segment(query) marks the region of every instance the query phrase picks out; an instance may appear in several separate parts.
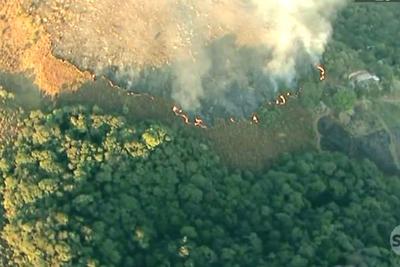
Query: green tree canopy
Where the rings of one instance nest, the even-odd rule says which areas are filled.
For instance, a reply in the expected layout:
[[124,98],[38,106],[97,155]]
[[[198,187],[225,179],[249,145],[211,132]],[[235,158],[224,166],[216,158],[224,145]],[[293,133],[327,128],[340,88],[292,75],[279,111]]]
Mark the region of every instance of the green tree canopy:
[[333,96],[331,101],[330,101],[333,107],[338,111],[346,111],[352,109],[357,99],[357,96],[353,89],[342,88],[337,91]]
[[66,107],[49,113],[33,112],[23,121],[17,140],[2,149],[3,204],[5,211],[5,223],[1,235],[12,252],[10,266],[330,266],[350,264],[357,266],[394,266],[400,263],[390,250],[388,239],[390,232],[399,222],[399,196],[400,184],[398,178],[384,176],[371,162],[351,160],[342,154],[314,153],[283,157],[275,166],[261,174],[248,171],[227,170],[208,146],[200,140],[158,125],[143,124],[135,126],[127,123],[123,118],[103,114],[98,110],[91,111],[82,107]]

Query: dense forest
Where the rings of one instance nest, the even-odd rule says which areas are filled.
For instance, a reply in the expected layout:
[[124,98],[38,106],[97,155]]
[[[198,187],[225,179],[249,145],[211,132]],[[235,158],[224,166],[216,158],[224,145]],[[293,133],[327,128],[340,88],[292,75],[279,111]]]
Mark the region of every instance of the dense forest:
[[[109,112],[96,105],[82,105],[67,103],[41,108],[22,109],[12,93],[0,88],[0,114],[1,118],[0,139],[0,266],[69,266],[104,267],[135,266],[194,267],[203,266],[220,267],[288,266],[292,267],[373,266],[400,266],[400,258],[391,251],[389,241],[390,232],[400,221],[400,177],[384,173],[371,161],[333,152],[312,150],[280,155],[271,165],[261,170],[228,167],[208,140],[183,128],[153,120],[135,122],[127,117],[127,112]],[[315,77],[305,81],[305,91],[298,102],[311,110],[323,99],[329,107],[338,112],[350,110],[358,98],[379,95],[393,90],[396,77],[400,76],[398,36],[389,34],[395,31],[387,20],[396,20],[400,9],[368,5],[351,5],[340,14],[335,25],[334,39],[323,57],[330,77],[323,85]],[[366,93],[342,89],[347,86],[336,81],[352,71],[364,68],[382,77],[384,89],[374,88]],[[274,113],[260,113],[261,119],[276,122],[281,110],[275,109]]]
[[104,114],[98,106],[91,109],[80,106],[67,106],[49,112],[31,111],[14,125],[18,130],[12,141],[2,143],[0,169],[2,175],[3,223],[2,237],[5,243],[2,247],[3,260],[10,266],[300,266],[332,266],[340,264],[352,264],[358,266],[394,266],[400,262],[388,249],[388,235],[400,216],[394,211],[400,208],[398,194],[400,183],[397,177],[384,176],[371,161],[357,161],[336,153],[310,153],[283,156],[273,167],[261,173],[230,170],[223,166],[208,144],[200,139],[155,123],[129,124],[124,117]]

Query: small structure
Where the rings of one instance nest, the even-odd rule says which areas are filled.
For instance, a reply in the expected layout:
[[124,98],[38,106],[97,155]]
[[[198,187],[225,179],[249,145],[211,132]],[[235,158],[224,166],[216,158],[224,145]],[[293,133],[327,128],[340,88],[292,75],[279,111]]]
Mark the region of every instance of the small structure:
[[374,74],[372,74],[365,70],[358,70],[360,71],[351,72],[353,73],[349,74],[348,79],[354,83],[358,83],[372,80],[375,81],[379,82],[381,80]]
[[381,90],[380,86],[378,84],[380,82],[380,78],[374,74],[371,73],[365,70],[359,70],[354,72],[353,72],[348,75],[348,78],[352,87],[354,88],[357,87],[361,89],[365,89],[369,90],[371,87],[371,85],[375,85],[373,86],[374,88],[377,84],[380,91]]

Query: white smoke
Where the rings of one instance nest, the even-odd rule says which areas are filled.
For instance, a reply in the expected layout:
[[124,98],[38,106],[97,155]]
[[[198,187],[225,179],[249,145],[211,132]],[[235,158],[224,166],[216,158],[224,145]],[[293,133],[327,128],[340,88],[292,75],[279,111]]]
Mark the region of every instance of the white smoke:
[[337,10],[345,5],[346,0],[300,0],[261,1],[255,1],[260,16],[266,24],[270,26],[264,34],[262,42],[273,50],[273,56],[271,61],[267,63],[266,70],[278,76],[293,77],[296,57],[303,48],[312,60],[314,64],[319,60],[331,35],[332,31],[331,21]]
[[[271,58],[266,59],[264,70],[266,75],[291,83],[296,75],[296,65],[300,54],[305,53],[310,59],[310,64],[316,64],[322,55],[332,33],[331,21],[337,10],[345,5],[346,0],[282,0],[276,1],[255,0],[251,1],[206,1],[201,4],[196,1],[191,2],[197,9],[209,12],[216,6],[226,6],[232,7],[223,13],[215,16],[212,20],[208,19],[204,20],[200,15],[190,19],[191,30],[195,29],[196,45],[192,44],[190,49],[201,50],[198,44],[206,43],[208,32],[201,32],[205,27],[211,28],[216,26],[224,29],[225,33],[235,35],[238,41],[238,45],[254,46],[263,45],[272,52]],[[194,63],[188,66],[186,62],[175,70],[178,82],[174,87],[172,96],[188,110],[194,110],[199,108],[199,101],[204,95],[204,90],[201,82],[210,65],[209,54],[203,52],[194,58]],[[223,80],[228,84],[240,78],[236,76],[229,81]],[[218,87],[224,90],[230,90],[226,87]],[[220,92],[222,97],[225,92]]]
[[211,63],[209,59],[201,49],[198,53],[200,60],[193,60],[177,61],[174,65],[174,71],[176,75],[176,79],[173,83],[172,98],[178,102],[186,110],[197,110],[201,108],[200,99],[204,97],[204,91],[202,81],[203,77],[208,73]]
[[[278,81],[292,82],[295,78],[299,63],[304,65],[306,58],[310,65],[317,63],[324,51],[332,32],[331,24],[337,11],[346,5],[347,0],[99,0],[95,1],[77,0],[65,0],[57,4],[57,8],[52,8],[53,0],[43,0],[37,9],[37,15],[45,16],[47,21],[46,28],[54,35],[55,52],[81,66],[102,73],[108,66],[115,66],[122,72],[129,69],[129,72],[119,73],[120,77],[131,79],[128,84],[137,85],[138,70],[149,67],[166,68],[176,77],[171,84],[170,96],[189,112],[200,109],[203,102],[210,98],[215,102],[232,109],[236,104],[226,99],[235,84],[249,91],[240,90],[238,94],[249,102],[259,98],[257,91],[263,79],[259,77],[248,79],[249,71],[258,71],[249,65],[256,62],[269,81],[269,91],[274,90]],[[220,50],[208,48],[225,36],[234,36],[234,42],[228,43],[232,46],[220,45]],[[241,48],[265,51],[261,53],[253,53],[254,58],[239,56],[245,54]],[[166,79],[155,75],[152,79]],[[148,84],[161,84],[160,80]],[[168,86],[160,86],[160,90]],[[258,64],[262,60],[262,67]]]

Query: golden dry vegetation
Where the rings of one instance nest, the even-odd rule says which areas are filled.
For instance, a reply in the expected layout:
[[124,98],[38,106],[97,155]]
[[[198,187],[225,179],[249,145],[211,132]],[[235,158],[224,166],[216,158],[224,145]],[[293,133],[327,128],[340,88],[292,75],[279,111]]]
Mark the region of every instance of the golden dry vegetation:
[[24,11],[21,0],[0,0],[0,68],[4,71],[13,73],[28,72],[32,74],[36,85],[43,90],[46,94],[53,95],[57,95],[64,86],[74,89],[84,81],[91,78],[90,72],[83,72],[71,64],[53,56],[50,36],[40,24],[34,21],[34,18]]
[[36,20],[41,22],[50,35],[54,46],[55,53],[73,62],[81,67],[93,70],[101,70],[109,66],[132,66],[139,68],[146,66],[160,67],[177,59],[191,59],[195,60],[200,48],[209,42],[227,34],[236,34],[238,45],[262,44],[262,35],[259,29],[266,29],[262,24],[262,20],[254,20],[256,9],[237,0],[206,1],[148,0],[144,1],[130,0],[125,1],[103,0],[64,0],[62,1],[40,1],[36,4],[31,1],[26,1],[25,8]]
[[[77,0],[50,1],[14,0],[0,0],[0,69],[13,73],[28,72],[33,74],[35,83],[46,93],[52,95],[59,93],[63,86],[74,89],[84,81],[94,77],[89,72],[80,70],[98,71],[111,66],[133,66],[137,68],[148,66],[160,67],[178,58],[191,58],[195,60],[199,47],[214,39],[233,32],[237,33],[237,41],[242,45],[256,42],[259,36],[252,28],[260,28],[259,22],[251,19],[251,15],[240,1],[220,1],[213,3],[211,10],[210,4],[197,1],[121,1],[117,3],[110,0],[87,1]],[[201,36],[195,33],[202,32]]]

